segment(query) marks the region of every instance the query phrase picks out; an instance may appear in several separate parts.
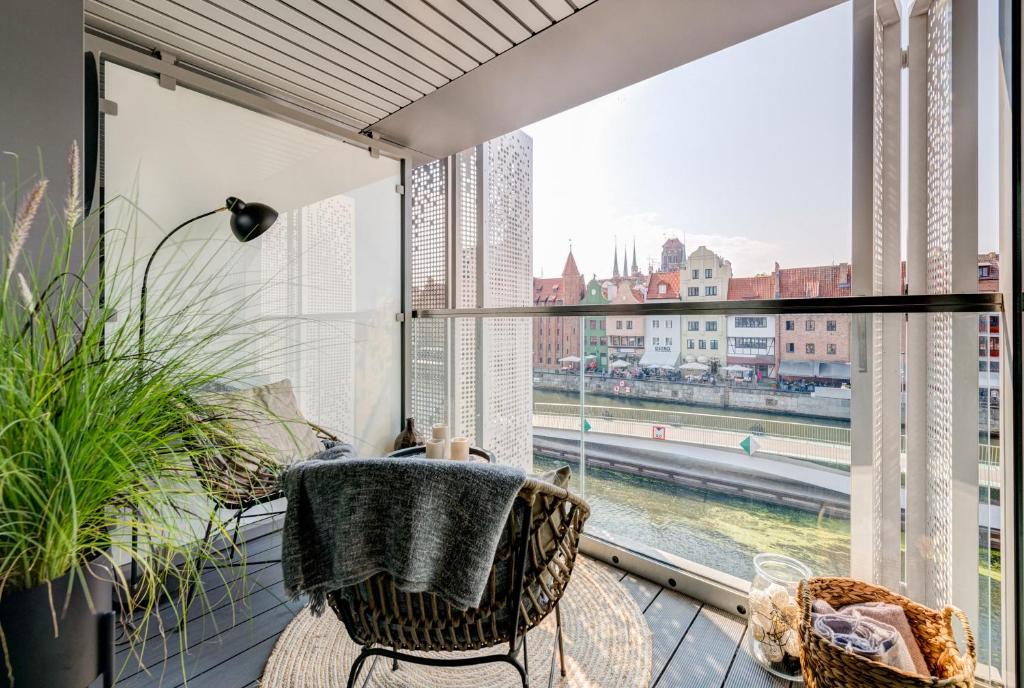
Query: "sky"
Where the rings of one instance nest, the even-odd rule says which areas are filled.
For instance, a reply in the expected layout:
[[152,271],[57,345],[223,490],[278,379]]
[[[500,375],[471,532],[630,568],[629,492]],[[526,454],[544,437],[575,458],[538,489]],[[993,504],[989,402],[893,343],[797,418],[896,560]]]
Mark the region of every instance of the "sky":
[[[777,260],[783,267],[830,264],[851,259],[851,8],[848,2],[523,128],[534,140],[534,275],[560,276],[571,243],[578,267],[587,276],[610,277],[615,246],[632,252],[634,240],[641,269],[660,262],[660,245],[671,235],[685,240],[688,253],[704,244],[732,262],[735,276],[769,273]],[[995,60],[996,44],[983,44],[981,126],[982,134],[981,225],[993,226],[995,200],[986,150],[994,148],[994,107],[985,105],[995,94],[994,62],[985,71],[985,59]],[[980,31],[995,34],[995,1],[985,0]],[[981,250],[995,249],[995,232],[981,232]]]

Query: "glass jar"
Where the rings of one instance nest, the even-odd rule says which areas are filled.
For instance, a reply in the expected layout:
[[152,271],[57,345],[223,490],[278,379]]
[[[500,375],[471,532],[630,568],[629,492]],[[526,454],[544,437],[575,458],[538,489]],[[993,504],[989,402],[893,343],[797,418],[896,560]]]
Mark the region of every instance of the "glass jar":
[[797,600],[798,585],[801,580],[812,577],[811,571],[806,565],[788,556],[768,553],[762,553],[754,557],[755,575],[749,592],[749,630],[748,635],[751,654],[768,672],[778,677],[802,683],[799,653],[799,628],[800,615]]

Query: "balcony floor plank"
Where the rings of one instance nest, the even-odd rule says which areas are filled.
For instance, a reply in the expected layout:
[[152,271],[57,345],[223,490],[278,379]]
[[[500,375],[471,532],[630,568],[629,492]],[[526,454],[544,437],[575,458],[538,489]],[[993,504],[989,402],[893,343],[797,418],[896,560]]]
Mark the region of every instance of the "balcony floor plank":
[[[183,659],[189,688],[258,688],[261,673],[279,634],[301,609],[301,605],[284,599],[280,565],[274,564],[247,570],[244,582],[227,573],[225,582],[207,574],[212,605],[192,604],[187,627],[189,647]],[[754,664],[745,647],[743,620],[668,589],[605,565],[622,583],[641,608],[652,631],[653,665],[651,688],[789,688],[787,683],[773,679]],[[178,688],[183,685],[183,668],[175,634],[168,634],[166,651],[159,637],[142,651],[142,660],[149,673],[139,671],[138,658],[129,657],[122,648],[117,661],[125,666],[117,685],[121,688]],[[280,546],[280,532],[261,532],[247,544],[250,557],[260,559],[276,557]],[[169,616],[167,609],[161,609],[161,615]],[[236,603],[230,604],[229,591]]]

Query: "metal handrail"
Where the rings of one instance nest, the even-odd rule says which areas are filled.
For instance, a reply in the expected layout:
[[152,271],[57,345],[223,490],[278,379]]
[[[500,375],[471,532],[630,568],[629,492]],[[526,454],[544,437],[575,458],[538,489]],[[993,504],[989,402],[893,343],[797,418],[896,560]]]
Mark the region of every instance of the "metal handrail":
[[682,315],[812,314],[931,313],[960,312],[1003,312],[1003,299],[1000,293],[976,293],[972,294],[948,294],[765,299],[761,300],[654,302],[638,304],[581,304],[577,305],[434,309],[413,309],[411,316],[415,319],[444,318],[523,317],[551,316]]

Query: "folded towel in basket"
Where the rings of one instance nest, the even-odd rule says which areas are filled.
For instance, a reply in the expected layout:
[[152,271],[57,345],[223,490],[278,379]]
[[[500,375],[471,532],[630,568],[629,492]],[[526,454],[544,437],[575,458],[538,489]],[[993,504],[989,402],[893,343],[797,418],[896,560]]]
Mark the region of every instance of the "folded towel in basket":
[[849,605],[837,610],[823,600],[819,599],[814,601],[812,609],[814,613],[814,630],[824,637],[849,650],[901,670],[925,676],[930,675],[930,671],[917,642],[903,609],[897,605],[878,602]]

